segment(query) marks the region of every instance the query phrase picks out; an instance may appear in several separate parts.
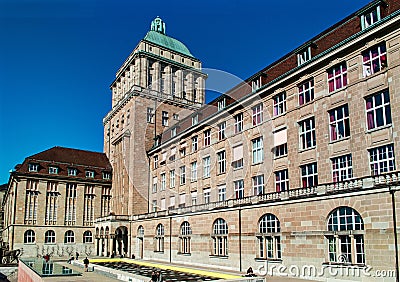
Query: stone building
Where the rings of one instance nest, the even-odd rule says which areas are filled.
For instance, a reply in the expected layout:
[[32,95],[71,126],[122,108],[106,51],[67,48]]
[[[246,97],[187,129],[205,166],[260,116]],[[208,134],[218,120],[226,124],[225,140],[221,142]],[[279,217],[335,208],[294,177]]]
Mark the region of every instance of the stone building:
[[22,164],[17,165],[11,173],[3,201],[4,213],[4,224],[2,232],[3,240],[12,249],[23,249],[23,256],[31,257],[42,256],[46,254],[56,257],[69,257],[77,252],[82,255],[92,255],[96,253],[94,241],[94,219],[109,215],[110,211],[111,185],[112,168],[105,154],[61,147],[54,147],[37,154],[27,157]]
[[[334,277],[346,280],[366,280],[387,270],[388,281],[394,280],[399,259],[398,243],[400,204],[398,189],[400,110],[400,2],[394,0],[382,1],[377,0],[370,3],[266,67],[208,104],[204,105],[204,76],[201,72],[201,65],[181,44],[175,45],[165,38],[165,25],[157,18],[153,23],[150,31],[121,67],[112,86],[113,108],[105,119],[105,151],[114,167],[113,205],[116,215],[96,220],[97,244],[109,246],[100,255],[119,254],[160,261],[245,271],[249,267],[276,275],[292,274],[318,280]],[[163,81],[163,73],[176,75]],[[196,102],[190,89],[196,89]],[[177,86],[173,86],[175,79],[181,79]],[[183,69],[173,72],[174,66]]]

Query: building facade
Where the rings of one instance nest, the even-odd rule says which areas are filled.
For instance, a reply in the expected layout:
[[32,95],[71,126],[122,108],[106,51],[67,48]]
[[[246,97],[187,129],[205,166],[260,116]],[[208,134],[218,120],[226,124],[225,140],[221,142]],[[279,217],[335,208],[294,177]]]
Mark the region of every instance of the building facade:
[[3,201],[4,213],[4,224],[2,232],[3,242],[7,244],[10,250],[23,249],[23,256],[30,257],[42,256],[48,254],[54,257],[61,257],[68,258],[78,253],[82,255],[94,255],[96,252],[94,239],[95,235],[94,220],[100,217],[108,216],[110,212],[111,186],[112,168],[105,154],[61,147],[55,147],[26,158],[22,164],[16,166],[15,170],[11,174]]
[[[105,147],[114,169],[113,196],[114,205],[120,205],[122,194],[127,207],[114,215],[96,220],[96,230],[108,230],[107,237],[98,235],[98,245],[106,241],[110,248],[98,255],[108,255],[113,252],[138,258],[243,271],[249,267],[268,274],[302,276],[317,280],[336,278],[347,280],[368,280],[371,276],[388,271],[384,280],[393,281],[398,273],[399,249],[400,200],[398,184],[400,161],[399,153],[400,99],[400,3],[394,0],[372,2],[305,43],[208,104],[204,105],[204,88],[196,110],[193,99],[184,115],[173,123],[163,124],[164,111],[170,114],[183,107],[173,102],[182,100],[186,88],[166,87],[176,90],[177,96],[164,92],[162,85],[170,85],[171,81],[149,84],[163,76],[159,66],[163,61],[150,63],[155,53],[164,55],[172,48],[159,40],[151,43],[142,40],[117,74],[117,80],[112,84],[113,108],[105,119]],[[133,67],[142,70],[133,83],[141,86],[124,87],[122,73],[138,54],[143,54],[139,64],[137,58]],[[120,127],[121,117],[129,111],[136,114],[128,131]],[[158,112],[148,110],[155,101],[153,97],[168,96],[164,103],[154,104]],[[142,195],[147,207],[135,202],[135,191]],[[201,72],[195,72],[199,80],[198,86],[205,86]],[[116,250],[114,237],[122,238]],[[118,95],[126,97],[115,105]],[[200,70],[200,63],[189,71]],[[143,133],[135,136],[135,127]],[[123,174],[127,180],[116,181]],[[147,135],[145,128],[155,133]],[[304,271],[316,271],[308,275]],[[148,112],[156,114],[150,118]]]

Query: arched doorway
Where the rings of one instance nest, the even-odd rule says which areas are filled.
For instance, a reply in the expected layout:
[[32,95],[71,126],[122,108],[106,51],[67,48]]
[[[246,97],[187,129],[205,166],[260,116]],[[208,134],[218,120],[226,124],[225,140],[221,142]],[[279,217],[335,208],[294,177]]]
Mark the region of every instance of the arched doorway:
[[126,257],[128,254],[128,228],[124,226],[119,226],[115,231],[115,239],[114,250],[113,250],[116,256],[121,257]]

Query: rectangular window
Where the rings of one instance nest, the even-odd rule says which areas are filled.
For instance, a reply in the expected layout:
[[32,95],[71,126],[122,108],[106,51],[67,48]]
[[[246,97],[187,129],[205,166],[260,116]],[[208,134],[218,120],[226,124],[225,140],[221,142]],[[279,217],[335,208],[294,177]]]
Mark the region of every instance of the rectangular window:
[[197,192],[191,192],[191,202],[192,206],[193,206],[197,204]]
[[193,162],[191,164],[191,182],[193,182],[197,181],[197,161]]
[[158,156],[156,156],[158,155],[154,156],[154,169],[157,169],[158,167]]
[[173,209],[175,206],[175,196],[170,196],[169,205],[169,209]]
[[111,188],[107,187],[103,187],[102,189],[101,208],[101,217],[108,216],[110,212],[111,194]]
[[275,158],[276,158],[288,155],[287,154],[287,128],[285,127],[277,129],[273,133],[274,137],[274,152]]
[[383,69],[387,66],[387,60],[386,47],[384,42],[383,44],[379,45],[377,45],[369,49],[362,53],[363,59],[363,77],[367,77],[382,70]]
[[76,221],[76,215],[77,195],[77,186],[78,185],[74,184],[67,183],[66,188],[66,198],[65,219],[65,225],[75,225]]
[[253,189],[254,196],[255,195],[260,195],[264,194],[264,175],[257,175],[259,176],[252,177]]
[[150,123],[154,123],[154,109],[149,107],[147,109],[147,122]]
[[162,126],[168,126],[169,122],[169,117],[168,112],[164,111],[162,111]]
[[186,168],[185,166],[181,166],[180,169],[180,185],[182,185],[186,184]]
[[211,130],[209,129],[207,130],[205,130],[204,133],[204,146],[209,146],[211,143]]
[[161,182],[160,191],[162,191],[166,189],[166,175],[165,173],[161,173],[160,175],[161,179]]
[[252,90],[253,92],[258,90],[260,88],[261,84],[261,77],[258,78],[252,81]]
[[301,173],[302,186],[303,188],[317,186],[318,184],[318,180],[317,163],[313,163],[305,165],[304,165],[300,167]]
[[374,148],[369,150],[370,160],[370,167],[372,175],[378,175],[395,170],[395,158],[393,144],[389,145],[381,146],[380,147]]
[[206,156],[208,157],[203,158],[203,178],[206,178],[210,177],[210,164],[211,166],[210,156]]
[[244,181],[242,180],[237,180],[239,181],[234,181],[234,187],[235,197],[236,199],[240,199],[244,198]]
[[275,147],[274,148],[274,152],[275,158],[278,158],[283,157],[287,155],[287,143],[279,145]]
[[157,184],[158,180],[157,177],[153,177],[153,179],[152,192],[155,193],[157,192]]
[[85,172],[86,177],[89,178],[94,178],[94,171],[89,170]]
[[102,175],[103,175],[103,179],[108,180],[112,179],[111,178],[111,173],[109,172],[103,172]]
[[286,111],[286,94],[287,93],[283,92],[273,97],[273,103],[274,111],[273,116],[277,116],[285,113]]
[[226,122],[221,122],[223,123],[218,124],[218,140],[222,140],[225,139],[226,135],[225,137]]
[[198,149],[198,136],[194,136],[193,138],[192,136],[192,152],[196,152]]
[[298,97],[298,101],[299,105],[302,105],[310,102],[314,100],[314,80],[312,79],[303,83],[298,86],[298,93],[299,91]]
[[153,200],[152,203],[152,212],[157,212],[157,200]]
[[39,181],[29,180],[27,180],[26,185],[25,209],[25,216],[24,220],[25,224],[36,224],[37,222],[38,197],[39,193],[38,188]]
[[192,126],[196,125],[197,123],[198,125],[198,121],[199,119],[197,113],[196,115],[192,116]]
[[332,174],[333,182],[336,183],[347,180],[353,178],[352,157],[351,153],[348,155],[332,158]]
[[327,70],[328,75],[328,79],[329,93],[330,93],[345,87],[346,85],[347,87],[347,67],[345,62],[342,63],[337,65]]
[[300,122],[299,123],[299,129],[300,145],[300,149],[305,149],[312,148],[316,146],[316,141],[315,124],[314,117],[307,119]]
[[32,163],[28,164],[28,171],[31,172],[37,172],[38,170],[38,164],[30,164]]
[[256,126],[262,123],[263,119],[263,104],[259,104],[252,108],[252,120],[253,126]]
[[173,114],[173,119],[175,120],[179,120],[179,114],[175,114],[177,113]]
[[289,181],[288,170],[286,169],[284,170],[283,170],[275,172],[275,180],[276,192],[281,192],[290,190],[289,189]]
[[226,172],[226,152],[224,151],[222,151],[217,153],[218,167],[218,174],[221,174]]
[[58,194],[59,196],[58,189],[58,183],[54,182],[49,182],[47,183],[46,202],[46,209],[45,224],[48,225],[53,225],[57,224],[57,219],[58,199]]
[[234,116],[235,123],[234,121],[234,131],[235,133],[239,133],[243,131],[243,113],[240,113]]
[[253,164],[257,164],[263,162],[263,141],[262,137],[260,137],[253,140],[252,141],[252,162]]
[[303,64],[311,59],[311,45],[301,52],[297,54],[298,63],[298,67],[299,66]]
[[232,165],[234,169],[238,169],[243,168],[243,145],[241,145],[233,147],[233,160]]
[[329,117],[330,137],[330,141],[335,141],[343,139],[350,136],[350,129],[349,114],[348,105],[344,105],[344,106],[339,107],[329,111]]
[[207,204],[211,202],[211,189],[209,188],[207,188],[203,190],[204,202],[204,204]]
[[222,99],[217,102],[217,106],[218,110],[219,111],[225,108],[226,104],[226,98],[224,98]]
[[92,226],[94,223],[94,203],[95,195],[94,186],[92,185],[85,185],[84,196],[84,205],[83,224],[85,226]]
[[219,186],[218,189],[218,201],[225,201],[226,199],[226,187],[224,184],[223,186]]
[[49,169],[49,174],[58,174],[58,167],[56,167],[50,166]]
[[381,92],[367,98],[366,99],[366,105],[367,125],[367,129],[369,130],[377,128],[388,125],[392,123],[389,94],[388,90]]
[[170,173],[170,188],[174,188],[175,186],[175,170],[171,170]]
[[185,207],[186,201],[186,194],[180,194],[179,197],[180,201],[179,206],[180,208]]
[[377,22],[381,20],[380,7],[379,5],[361,15],[361,29],[363,30],[367,28]]
[[160,210],[166,210],[166,199],[164,198],[162,198],[160,202]]
[[176,136],[177,132],[177,128],[175,127],[171,129],[171,138]]

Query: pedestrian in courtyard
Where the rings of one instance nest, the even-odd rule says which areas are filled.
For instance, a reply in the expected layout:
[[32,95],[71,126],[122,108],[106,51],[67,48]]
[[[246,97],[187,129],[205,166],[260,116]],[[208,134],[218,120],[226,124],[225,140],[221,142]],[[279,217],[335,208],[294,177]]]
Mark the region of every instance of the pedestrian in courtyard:
[[157,277],[158,279],[156,271],[154,269],[151,274],[151,278],[150,282],[157,282]]
[[84,271],[87,272],[88,272],[88,269],[89,261],[87,257],[83,260],[84,266]]
[[79,257],[79,254],[80,253],[76,252],[76,257],[75,255],[76,259],[77,261]]

